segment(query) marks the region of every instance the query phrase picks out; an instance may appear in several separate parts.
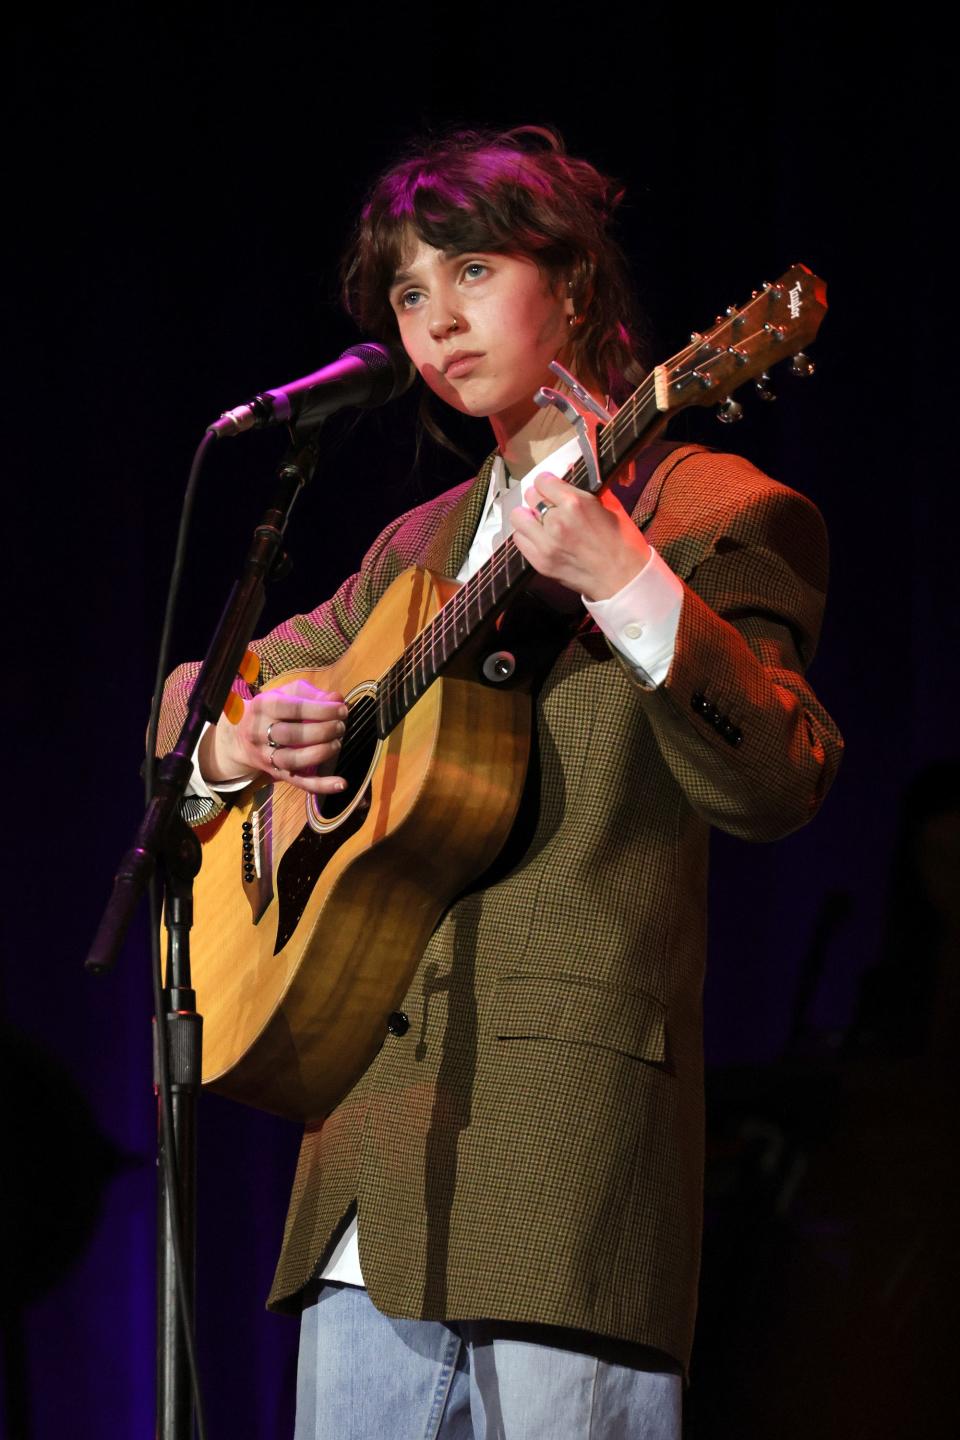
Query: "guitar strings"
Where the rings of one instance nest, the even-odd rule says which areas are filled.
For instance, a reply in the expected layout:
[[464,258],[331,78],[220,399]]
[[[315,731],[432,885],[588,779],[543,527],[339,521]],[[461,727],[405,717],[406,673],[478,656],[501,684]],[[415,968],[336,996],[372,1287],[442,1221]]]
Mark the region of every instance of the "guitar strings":
[[[435,615],[376,684],[378,692],[389,683],[391,699],[395,698],[417,666],[425,664],[428,642],[433,666],[436,640],[445,641],[474,600],[482,607],[484,588],[502,577],[519,554],[511,536],[507,536],[491,557]],[[377,721],[379,710],[378,699],[366,693],[353,706],[359,722],[348,729],[338,760],[338,768],[348,768],[361,748],[370,746],[370,763],[365,766],[361,784],[354,788],[354,797],[369,775],[375,753],[375,737],[370,734]],[[598,458],[608,458],[628,427],[635,429],[633,438],[640,438],[635,425],[639,410],[652,398],[655,388],[655,372],[650,373],[596,438]],[[667,362],[663,369],[673,368],[707,341],[699,337]],[[571,482],[581,487],[587,475],[582,456],[571,468]],[[261,816],[261,834],[269,841],[274,828],[272,804],[268,816]],[[722,350],[717,355],[705,357],[697,368],[703,368],[723,358]],[[753,340],[762,332],[754,331],[751,335],[740,340],[741,345]],[[315,805],[322,807],[324,795],[315,796]],[[297,829],[302,822],[298,812],[293,818]],[[521,557],[525,569],[530,564]]]
[[[428,636],[433,667],[436,641],[444,642],[452,630],[456,639],[456,626],[476,599],[483,620],[489,616],[482,612],[484,587],[501,578],[519,554],[511,536],[507,536],[491,557],[435,615],[376,684],[377,694],[389,683],[390,699],[395,699],[417,666],[425,664]],[[633,430],[633,440],[641,436],[636,424],[640,409],[655,398],[655,368],[644,379],[613,418],[597,434],[597,459],[616,458],[616,446],[626,430]],[[355,703],[354,712],[363,711],[358,724],[348,730],[338,758],[339,764],[346,769],[359,748],[370,744],[370,730],[376,723],[379,711],[378,699],[366,694]],[[698,335],[659,368],[665,371],[678,368],[699,348],[710,344],[720,326],[705,336]],[[571,468],[571,482],[581,489],[586,478],[586,466],[581,456]],[[261,832],[267,839],[273,834],[273,808],[271,804],[268,818],[262,817]],[[726,354],[725,348],[699,362],[698,369],[714,364]],[[737,338],[741,346],[756,339],[763,331],[755,330],[748,336]],[[738,314],[745,316],[764,296],[760,294]],[[321,805],[324,797],[317,795],[315,803]],[[530,564],[521,556],[523,570]],[[301,822],[298,814],[294,820],[298,829]],[[498,603],[491,587],[492,603]],[[364,776],[364,781],[371,770],[368,764]],[[435,667],[427,686],[437,674]],[[375,751],[375,743],[371,749],[371,762]]]
[[[386,688],[390,700],[396,699],[418,667],[424,667],[429,653],[431,669],[436,673],[435,654],[439,642],[443,654],[446,640],[468,614],[474,603],[483,619],[491,612],[484,613],[484,590],[490,587],[493,604],[497,603],[494,586],[520,558],[523,569],[529,568],[529,562],[522,558],[511,537],[507,536],[491,557],[437,613],[414,639],[399,658],[376,682],[378,691]],[[627,428],[634,428],[638,412],[655,395],[655,379],[652,371],[631,395],[611,422],[604,426],[597,439],[598,457],[609,458]],[[339,758],[341,765],[356,754],[358,746],[369,744],[369,733],[377,718],[377,707],[372,705],[357,725],[349,728]],[[586,480],[586,467],[581,456],[572,468],[572,484]],[[681,356],[695,349],[698,342],[693,342],[668,363],[674,364]]]
[[[376,683],[378,694],[385,688],[391,701],[396,699],[418,667],[424,669],[428,660],[432,673],[427,685],[437,676],[436,649],[438,642],[445,661],[445,642],[452,633],[455,639],[458,624],[469,616],[471,605],[475,604],[481,619],[486,619],[497,600],[494,583],[509,575],[510,567],[521,560],[521,573],[530,566],[516,548],[511,536],[507,536],[487,562],[437,612]],[[651,371],[597,436],[597,452],[600,459],[616,458],[616,448],[626,431],[633,431],[632,439],[639,438],[636,423],[640,410],[655,398],[655,371]],[[378,718],[378,705],[368,697],[362,697],[368,701],[358,723],[349,727],[338,759],[340,765],[348,765],[360,747],[370,745],[370,733]],[[664,369],[676,368],[708,341],[699,336],[665,363]],[[581,456],[572,467],[571,482],[581,488],[586,477],[586,466]],[[490,587],[492,605],[484,614],[484,590]],[[704,365],[719,359],[719,355],[705,358]]]
[[[511,536],[507,536],[491,557],[436,614],[376,684],[378,693],[388,683],[390,699],[395,699],[417,666],[425,664],[428,642],[433,666],[437,640],[444,643],[476,600],[483,619],[488,617],[482,611],[484,588],[501,579],[519,554]],[[616,446],[627,430],[632,430],[634,439],[640,438],[636,423],[640,410],[655,396],[655,371],[651,372],[597,436],[597,459],[615,458]],[[338,760],[338,768],[348,768],[361,748],[371,745],[370,762],[364,769],[361,786],[369,774],[375,752],[375,735],[370,734],[377,721],[379,710],[377,699],[366,694],[355,703],[354,712],[362,711],[358,723],[348,729]],[[699,336],[664,364],[664,370],[675,368],[710,339]],[[571,469],[571,482],[581,488],[586,477],[586,466],[581,456]],[[261,832],[267,841],[271,838],[274,827],[272,804],[268,815],[261,818]],[[712,365],[723,356],[722,352],[705,358],[700,366]],[[756,331],[738,342],[743,344],[756,338],[761,332]],[[324,796],[316,795],[315,804],[321,808]],[[297,829],[301,822],[298,812],[293,819]],[[521,557],[524,570],[530,563]],[[436,668],[427,685],[436,677]],[[494,606],[497,599],[491,589]]]
[[[521,557],[511,537],[507,536],[491,557],[437,613],[424,627],[394,664],[377,681],[378,692],[387,689],[388,701],[396,700],[419,667],[426,674],[427,664],[432,672],[427,684],[437,675],[436,648],[440,643],[442,656],[446,661],[445,642],[464,618],[468,619],[471,605],[476,604],[481,619],[486,619],[497,602],[493,584],[508,573],[519,557],[524,570],[530,563]],[[634,433],[632,438],[637,438],[636,421],[639,412],[655,395],[655,370],[634,391],[615,416],[597,435],[598,457],[609,458],[629,427]],[[349,730],[340,755],[341,761],[349,760],[360,744],[368,745],[370,728],[377,722],[377,708],[373,706],[358,724]],[[665,369],[674,369],[708,341],[700,336],[666,362]],[[586,476],[586,467],[581,457],[572,468],[572,483],[581,485]],[[715,363],[726,353],[722,351],[701,361],[703,366]],[[484,589],[491,588],[492,605],[484,612]],[[747,343],[762,332],[755,331],[739,343]]]

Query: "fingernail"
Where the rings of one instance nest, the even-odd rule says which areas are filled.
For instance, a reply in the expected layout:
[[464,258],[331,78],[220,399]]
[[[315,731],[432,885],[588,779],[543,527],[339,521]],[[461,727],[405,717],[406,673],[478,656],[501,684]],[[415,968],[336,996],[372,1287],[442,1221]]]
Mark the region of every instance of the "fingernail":
[[345,732],[345,725],[342,721],[338,723],[338,734],[343,735]]
[[341,747],[341,743],[342,743],[340,739],[334,739],[331,743],[333,747],[338,751]]
[[344,719],[349,715],[349,708],[345,705],[339,706],[338,712],[339,716]]

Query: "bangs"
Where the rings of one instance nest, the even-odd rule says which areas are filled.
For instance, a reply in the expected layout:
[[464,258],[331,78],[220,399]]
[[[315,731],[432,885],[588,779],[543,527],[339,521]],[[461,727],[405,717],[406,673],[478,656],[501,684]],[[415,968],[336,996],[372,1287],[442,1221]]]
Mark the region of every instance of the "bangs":
[[425,164],[389,177],[376,204],[370,206],[368,221],[381,279],[398,271],[416,239],[448,255],[476,251],[524,253],[549,265],[563,263],[560,246],[531,221],[532,201],[546,199],[540,178],[524,173],[523,156],[491,152],[472,155],[470,165],[448,167],[447,173]]

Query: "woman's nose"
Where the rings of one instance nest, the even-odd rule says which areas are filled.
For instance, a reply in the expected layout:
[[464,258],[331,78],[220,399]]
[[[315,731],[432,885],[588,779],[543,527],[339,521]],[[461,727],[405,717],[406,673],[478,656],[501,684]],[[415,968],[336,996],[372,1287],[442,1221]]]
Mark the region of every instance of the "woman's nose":
[[463,329],[463,319],[455,313],[449,305],[445,304],[437,308],[436,314],[430,318],[429,331],[433,338],[442,339]]

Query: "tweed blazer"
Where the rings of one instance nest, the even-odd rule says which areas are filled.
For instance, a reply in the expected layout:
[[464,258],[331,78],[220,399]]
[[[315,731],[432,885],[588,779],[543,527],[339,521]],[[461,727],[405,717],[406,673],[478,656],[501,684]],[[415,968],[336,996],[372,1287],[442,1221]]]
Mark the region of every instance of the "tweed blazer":
[[[635,521],[685,584],[675,655],[665,682],[651,689],[590,629],[577,633],[551,668],[535,700],[536,758],[525,831],[508,864],[451,905],[431,937],[403,1006],[412,1023],[406,1035],[389,1036],[369,1070],[333,1114],[304,1134],[270,1305],[295,1310],[357,1205],[361,1263],[372,1300],[388,1315],[435,1319],[487,1318],[571,1327],[656,1347],[686,1365],[692,1340],[700,1246],[703,1133],[701,992],[704,962],[708,832],[711,824],[749,840],[774,840],[814,815],[838,765],[843,742],[802,675],[816,645],[826,585],[827,551],[822,518],[807,500],[767,478],[745,460],[688,446],[673,451],[656,469],[632,509]],[[455,577],[468,552],[488,488],[489,461],[478,477],[395,520],[329,602],[282,625],[256,645],[265,678],[291,667],[330,662],[347,647],[392,579],[412,563]],[[168,681],[165,739],[169,746],[196,670],[185,666]]]

